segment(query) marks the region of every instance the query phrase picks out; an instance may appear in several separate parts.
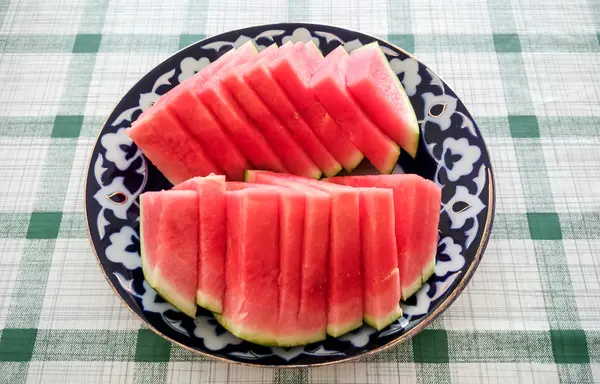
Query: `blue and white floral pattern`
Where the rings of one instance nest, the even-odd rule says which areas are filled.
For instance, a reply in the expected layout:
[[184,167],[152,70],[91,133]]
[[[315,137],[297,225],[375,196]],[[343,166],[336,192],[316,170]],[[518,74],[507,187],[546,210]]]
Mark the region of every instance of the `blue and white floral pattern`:
[[102,131],[93,153],[87,181],[86,198],[87,221],[95,250],[110,282],[128,305],[143,321],[168,338],[195,350],[228,360],[263,365],[317,364],[344,360],[387,345],[413,334],[414,329],[431,320],[453,300],[452,293],[463,288],[479,259],[488,237],[494,205],[491,166],[487,151],[475,124],[463,104],[441,79],[415,58],[384,41],[378,40],[392,67],[404,86],[414,108],[421,128],[422,138],[416,160],[401,157],[395,171],[406,170],[418,173],[433,180],[442,187],[440,238],[434,274],[412,298],[402,304],[404,316],[383,330],[378,331],[366,325],[337,339],[330,338],[323,342],[295,348],[274,348],[258,346],[241,340],[224,330],[209,312],[201,311],[195,320],[188,318],[162,299],[144,280],[139,255],[139,208],[136,201],[142,191],[170,188],[170,184],[145,158],[125,133],[126,128],[161,96],[230,50],[252,39],[261,49],[273,43],[280,45],[288,41],[312,41],[325,54],[342,44],[349,52],[377,39],[360,33],[329,26],[305,24],[279,24],[253,27],[227,33],[196,43],[163,62],[143,78],[121,101],[112,113]]
[[401,76],[401,80],[404,88],[408,96],[411,97],[415,95],[417,91],[417,87],[421,82],[422,79],[418,72],[419,70],[419,63],[414,59],[409,57],[403,60],[395,58],[389,61],[392,69],[397,75]]
[[206,57],[202,57],[198,59],[191,57],[187,57],[182,60],[180,64],[180,68],[181,72],[178,77],[178,82],[181,83],[189,78],[210,64],[210,60]]

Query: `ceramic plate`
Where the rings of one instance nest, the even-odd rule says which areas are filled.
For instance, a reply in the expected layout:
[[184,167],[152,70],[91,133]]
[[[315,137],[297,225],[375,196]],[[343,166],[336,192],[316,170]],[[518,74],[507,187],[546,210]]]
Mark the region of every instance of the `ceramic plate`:
[[[258,26],[227,32],[198,42],[178,52],[149,72],[122,98],[102,128],[91,157],[86,181],[85,196],[86,219],[92,245],[104,274],[125,305],[139,317],[142,322],[162,336],[184,347],[221,360],[264,366],[314,366],[344,361],[378,351],[409,339],[420,331],[449,306],[464,289],[479,263],[488,240],[494,212],[494,181],[489,157],[481,134],[469,112],[455,94],[435,73],[413,56],[387,42],[362,33],[326,25],[291,23]],[[221,327],[209,312],[201,310],[195,320],[190,319],[162,300],[144,280],[139,255],[139,214],[138,197],[142,192],[166,189],[172,187],[125,134],[125,128],[162,95],[228,51],[252,39],[261,50],[271,44],[312,40],[325,55],[342,44],[348,52],[373,41],[378,41],[405,88],[420,122],[421,140],[416,160],[402,154],[395,172],[416,173],[433,180],[443,188],[437,260],[434,274],[415,295],[402,305],[404,316],[380,332],[366,325],[338,339],[329,338],[325,341],[295,348],[262,347],[236,338]]]

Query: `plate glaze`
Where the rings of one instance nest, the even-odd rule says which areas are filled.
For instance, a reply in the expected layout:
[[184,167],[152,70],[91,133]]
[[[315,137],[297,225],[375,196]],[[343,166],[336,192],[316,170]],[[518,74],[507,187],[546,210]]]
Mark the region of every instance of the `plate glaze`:
[[[92,154],[86,179],[85,196],[86,221],[91,243],[105,277],[126,306],[149,327],[162,336],[182,346],[220,360],[254,365],[290,367],[322,365],[345,361],[379,351],[409,339],[421,330],[448,307],[462,291],[476,269],[488,241],[494,213],[494,181],[489,156],[479,130],[466,108],[450,88],[433,72],[411,55],[384,41],[362,33],[332,26],[300,23],[287,23],[250,27],[221,34],[198,42],[178,52],[149,72],[122,98],[102,128]],[[252,38],[261,50],[271,44],[312,40],[325,55],[342,44],[348,52],[373,41],[378,41],[395,72],[403,83],[417,116],[422,133],[416,160],[403,153],[394,172],[416,173],[433,180],[443,188],[437,260],[434,274],[412,298],[402,304],[404,316],[381,331],[365,326],[339,338],[294,348],[264,347],[240,340],[222,328],[208,311],[200,310],[195,320],[188,318],[163,300],[144,280],[139,253],[138,196],[145,191],[167,189],[172,186],[141,152],[125,133],[125,128],[162,95],[234,47],[238,47]]]

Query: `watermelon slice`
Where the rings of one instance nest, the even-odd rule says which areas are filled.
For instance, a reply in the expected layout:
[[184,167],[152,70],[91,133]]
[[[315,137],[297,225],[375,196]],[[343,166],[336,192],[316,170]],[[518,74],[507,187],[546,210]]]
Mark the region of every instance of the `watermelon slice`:
[[236,70],[235,65],[242,65],[257,55],[256,49],[253,44],[254,51],[247,50],[241,54],[238,49],[239,58],[230,62],[214,77],[196,90],[198,98],[211,109],[222,125],[226,128],[236,145],[253,165],[261,169],[268,169],[281,172],[285,171],[282,161],[274,152],[264,137],[248,118],[235,99],[226,89],[220,80],[230,72]]
[[[140,239],[141,248],[144,249],[142,264],[149,273],[146,277],[149,284],[166,300],[187,315],[193,318],[196,312],[197,267],[198,245],[198,196],[196,192],[190,191],[164,191],[153,193],[149,200],[142,195],[141,199],[142,205],[149,204],[142,208],[141,225],[143,235]],[[154,246],[155,253],[148,253],[149,247]],[[155,225],[159,221],[159,232],[155,232]],[[153,234],[158,239],[149,239]],[[153,225],[145,221],[154,221]],[[156,199],[161,202],[156,204]]]
[[311,40],[310,44],[297,43],[292,51],[273,61],[269,66],[271,72],[273,76],[300,113],[312,130],[333,156],[349,173],[362,161],[364,156],[352,143],[345,132],[341,130],[337,124],[326,111],[310,87],[310,80],[316,68],[324,58]]
[[409,99],[400,81],[392,69],[388,61],[377,42],[373,42],[353,51],[348,61],[346,76],[346,82],[347,86],[371,118],[379,127],[385,133],[396,142],[414,158],[416,154],[419,137],[419,127],[416,116]]
[[[326,181],[338,184],[356,187],[368,187],[389,188],[393,190],[394,197],[395,227],[402,298],[404,300],[413,295],[430,276],[435,264],[435,256],[437,248],[439,216],[439,209],[441,202],[441,189],[433,183],[417,175],[411,174],[377,175],[338,177],[326,179]],[[433,207],[429,208],[430,200]],[[423,253],[426,247],[427,253]]]
[[222,302],[225,285],[225,263],[226,241],[225,190],[225,176],[220,176],[211,175],[204,178],[200,177],[193,178],[175,186],[173,190],[195,190],[198,194],[199,229],[198,272],[196,300],[198,305],[213,312],[222,313]]
[[147,192],[140,195],[140,252],[143,272],[146,279],[151,286],[156,285],[154,278],[154,269],[157,264],[158,232],[159,234],[160,217],[162,209],[162,201],[160,192]]
[[[328,229],[328,213],[306,212],[305,208],[314,209],[315,204],[322,208],[319,197],[311,197],[309,191],[307,204],[305,191],[273,185],[229,182],[226,187],[231,191],[253,188],[271,189],[279,193],[279,212],[280,254],[278,283],[279,287],[279,305],[277,333],[277,345],[287,347],[301,345],[325,339],[326,335],[325,331],[326,325],[325,312],[326,308],[324,275],[326,268],[326,248],[315,249],[315,240],[322,242],[326,237],[320,234],[315,237],[315,232],[323,230],[322,220],[326,219],[324,224]],[[314,316],[321,314],[320,324],[314,324]],[[317,263],[312,259],[321,256]],[[308,232],[305,241],[305,225]],[[305,272],[314,272],[305,277]],[[329,202],[329,197],[325,196],[325,202]],[[318,307],[312,304],[318,300]],[[317,281],[307,281],[313,277]],[[319,225],[315,227],[308,227],[308,225]],[[302,260],[306,257],[306,263]]]
[[162,107],[151,114],[142,114],[126,132],[147,157],[163,174],[172,184],[176,184],[195,176],[205,176],[211,173],[222,174],[220,170],[208,157],[201,146],[181,125],[178,120]]
[[[159,98],[155,104],[138,118],[137,125],[157,119],[159,129],[163,129],[161,125],[165,125],[167,118],[165,114],[172,114],[176,119],[169,118],[172,125],[176,124],[190,133],[207,150],[199,152],[205,155],[211,164],[215,162],[221,165],[230,177],[239,179],[245,169],[249,168],[248,163],[236,148],[232,146],[231,140],[224,135],[220,126],[216,125],[212,116],[208,115],[206,110],[193,95],[193,90],[197,83],[203,83],[205,78],[211,76],[218,71],[221,67],[237,57],[233,51],[229,51],[224,55],[209,65]],[[154,152],[152,148],[146,148],[147,155],[150,159],[155,158],[153,162],[165,175],[169,180],[172,173],[177,172],[178,164],[168,164],[174,161],[171,156],[165,156],[166,147]],[[175,177],[171,182],[175,184],[193,176],[204,176],[208,173],[196,173],[194,174],[186,174],[187,177]],[[197,151],[198,145],[190,144]],[[221,148],[225,150],[217,151],[213,148]],[[166,164],[161,165],[155,164],[161,161]]]
[[300,306],[296,328],[302,332],[305,344],[312,342],[325,339],[327,326],[327,283],[331,201],[329,194],[306,184],[281,178],[270,178],[272,174],[254,171],[248,171],[246,176],[247,184],[255,183],[272,185],[290,188],[303,193],[305,197],[305,215],[303,256],[300,289]]
[[[250,168],[250,164],[212,114],[195,95],[195,89],[201,86],[222,71],[242,60],[248,55],[256,52],[255,46],[251,41],[240,47],[238,51],[230,51],[168,93],[166,99],[170,101],[163,105],[173,112],[183,124],[186,129],[199,141],[210,158],[223,169],[227,176],[233,180],[243,180],[244,171]],[[155,107],[159,106],[158,102]]]
[[[282,161],[285,167],[289,172],[299,175],[319,179],[322,174],[320,170],[312,161],[281,123],[272,113],[256,93],[245,81],[242,74],[243,68],[239,68],[235,71],[231,71],[226,75],[222,79],[223,84],[236,99],[242,108],[252,120],[256,121],[256,126],[262,133]],[[266,51],[277,51],[276,47],[272,50],[270,46],[260,54],[270,54]]]
[[396,244],[394,226],[394,210],[393,193],[391,189],[371,188],[360,188],[360,210],[362,265],[364,296],[364,321],[379,331],[397,319],[403,314],[399,304],[401,295]]
[[212,114],[194,94],[191,89],[186,89],[178,93],[167,106],[179,119],[187,129],[201,144],[210,158],[219,165],[230,179],[235,180],[243,180],[245,170],[252,168],[244,155],[239,151],[220,123],[216,120]]
[[345,75],[348,62],[348,54],[341,45],[330,53],[319,65],[310,81],[310,86],[329,114],[347,134],[356,147],[369,159],[373,166],[383,173],[391,173],[395,166],[400,153],[398,145],[379,130],[358,105],[347,88],[345,82]]
[[328,300],[327,333],[332,336],[337,337],[361,326],[363,315],[363,294],[361,274],[361,258],[359,204],[359,190],[352,188],[340,187],[306,178],[290,175],[259,171],[247,171],[245,180],[259,183],[285,185],[294,188],[303,184],[328,193],[331,197],[330,236],[328,283]]
[[[335,175],[341,170],[341,166],[327,150],[314,133],[308,126],[302,117],[272,76],[268,68],[269,63],[272,61],[272,57],[266,57],[248,68],[244,73],[244,77],[249,84],[274,114],[280,119],[283,124],[317,166],[328,176]],[[282,47],[278,51],[279,55],[284,55],[292,49],[291,43]]]
[[240,338],[262,345],[278,345],[277,337],[279,302],[278,280],[279,274],[279,193],[270,189],[248,188],[236,191],[226,192],[228,237],[226,267],[226,286],[222,315],[215,314],[216,319],[229,331]]

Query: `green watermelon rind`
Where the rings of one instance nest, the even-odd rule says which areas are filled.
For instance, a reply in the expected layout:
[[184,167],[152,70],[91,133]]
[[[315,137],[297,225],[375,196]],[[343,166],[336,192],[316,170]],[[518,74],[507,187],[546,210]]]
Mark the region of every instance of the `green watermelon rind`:
[[336,338],[359,328],[363,325],[362,317],[347,324],[339,325],[327,324],[327,334],[331,336]]
[[327,335],[322,329],[313,333],[310,333],[301,337],[297,335],[285,336],[278,336],[277,338],[278,346],[283,347],[292,347],[304,345],[325,340]]
[[401,298],[404,302],[405,301],[410,297],[414,295],[419,289],[423,285],[423,281],[422,276],[419,276],[413,283],[403,289],[402,290],[401,294]]
[[332,166],[332,167],[322,170],[322,175],[324,175],[327,177],[332,177],[340,173],[343,168],[341,164],[336,160],[336,162],[337,164]]
[[422,273],[422,280],[423,284],[434,274],[436,261],[436,255],[434,254],[427,265],[423,268]]
[[345,171],[349,174],[355,170],[358,166],[364,159],[364,154],[361,153],[363,152],[358,151],[347,163],[347,167],[344,167]]
[[399,93],[400,94],[404,104],[408,106],[407,110],[411,112],[409,115],[408,127],[411,129],[410,142],[409,146],[402,148],[414,158],[418,147],[420,132],[418,121],[410,100],[402,84],[397,75],[392,68],[389,62],[377,41],[359,47],[357,50],[377,48],[377,50],[382,60],[382,62],[386,68]]
[[255,179],[256,171],[252,170],[247,170],[245,171],[244,182],[253,183],[255,182]]
[[396,153],[396,151],[390,151],[389,157],[390,158],[386,160],[386,164],[388,164],[388,168],[387,168],[383,170],[378,170],[383,174],[392,174],[396,166],[401,153],[400,148],[398,144],[394,142],[395,148],[399,149]]
[[183,313],[192,318],[196,318],[196,305],[195,301],[189,301],[182,298],[178,293],[177,289],[172,288],[165,278],[161,276],[160,270],[156,269],[154,272],[154,277],[155,279],[154,284],[147,280],[148,284],[159,293],[161,297]]
[[435,254],[429,262],[422,270],[421,276],[414,281],[411,285],[402,290],[402,299],[404,301],[416,293],[427,280],[434,274],[436,259]]
[[283,336],[272,333],[254,331],[245,326],[235,324],[235,323],[222,314],[213,313],[214,317],[219,323],[224,328],[232,334],[241,339],[258,345],[274,347],[292,347],[304,345],[316,342],[326,340],[326,334],[321,330],[303,335],[293,335]]
[[371,326],[379,331],[383,329],[395,321],[403,315],[402,308],[398,305],[394,310],[390,312],[385,316],[373,317],[366,314],[363,316],[364,322]]
[[232,334],[240,339],[264,346],[279,346],[277,340],[277,336],[273,334],[259,332],[249,331],[245,329],[247,327],[240,326],[235,324],[224,316],[219,314],[214,314],[215,319],[219,322],[220,325]]
[[196,295],[196,304],[201,307],[206,309],[214,313],[221,314],[222,312],[222,301],[219,299],[207,294],[199,289]]

